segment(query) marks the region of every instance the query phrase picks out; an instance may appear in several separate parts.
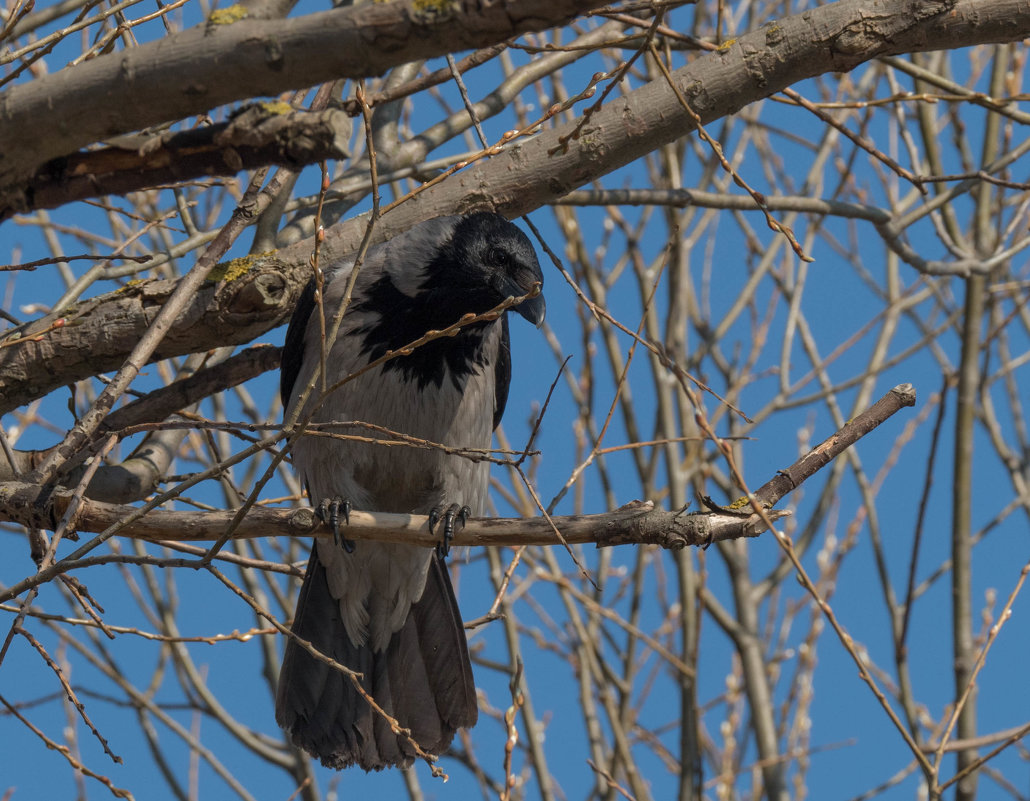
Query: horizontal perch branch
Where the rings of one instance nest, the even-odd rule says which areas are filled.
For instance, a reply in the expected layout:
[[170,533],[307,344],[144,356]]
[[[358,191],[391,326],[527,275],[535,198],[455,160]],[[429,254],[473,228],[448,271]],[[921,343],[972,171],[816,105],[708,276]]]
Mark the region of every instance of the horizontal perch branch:
[[[900,409],[915,404],[915,389],[908,383],[892,388],[876,403],[754,493],[736,504],[742,510],[711,508],[706,512],[664,511],[649,501],[636,501],[608,513],[544,518],[473,518],[453,537],[454,546],[507,546],[569,544],[594,544],[600,547],[628,544],[652,544],[672,549],[760,535],[770,523],[790,512],[770,510],[770,506]],[[68,530],[116,535],[156,542],[220,541],[236,516],[234,511],[195,512],[153,509],[137,519],[138,507],[106,503],[76,496],[73,491],[14,481],[0,483],[0,518],[33,529],[53,529],[68,515],[73,521]],[[426,515],[371,513],[354,510],[346,527],[346,538],[408,543],[432,547],[438,539],[430,532]],[[284,535],[326,537],[332,534],[310,508],[274,509],[258,506],[251,508],[233,531],[234,538],[252,538]],[[0,593],[1,603],[81,563],[65,558]],[[745,510],[749,504],[757,511]]]
[[[672,549],[759,534],[767,528],[758,515],[712,512],[690,514],[661,510],[649,501],[637,501],[609,513],[541,518],[470,518],[466,526],[455,534],[452,546],[548,545],[560,543],[555,526],[568,543],[608,546],[624,544],[655,544]],[[152,541],[214,541],[220,538],[234,517],[233,510],[205,512],[156,510],[120,529],[120,536]],[[60,491],[47,494],[36,485],[17,482],[0,483],[0,517],[30,527],[51,528],[64,516],[73,499],[71,491]],[[440,539],[429,532],[427,516],[354,511],[345,530],[348,539],[411,543],[432,547]],[[274,536],[331,536],[331,530],[318,519],[311,508],[275,509],[257,506],[251,509],[235,531],[234,538],[254,538]],[[135,511],[134,507],[82,499],[76,514],[76,530],[97,533],[105,531]]]

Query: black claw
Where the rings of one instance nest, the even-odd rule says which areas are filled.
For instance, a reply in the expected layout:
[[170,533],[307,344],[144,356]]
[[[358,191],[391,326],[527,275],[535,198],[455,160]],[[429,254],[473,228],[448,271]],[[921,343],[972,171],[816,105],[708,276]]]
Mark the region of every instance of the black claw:
[[455,504],[451,504],[442,514],[439,507],[434,507],[429,514],[429,529],[431,534],[435,534],[436,525],[443,518],[443,528],[440,541],[436,547],[437,554],[443,558],[448,557],[451,542],[455,532],[455,521],[460,522],[461,529],[465,526],[472,513],[471,508],[467,505],[459,507]]
[[340,514],[342,510],[344,523],[349,526],[349,517],[352,506],[349,500],[345,500],[338,497],[322,499],[315,511],[322,522],[332,528],[334,544],[338,547],[342,547],[345,552],[353,553],[355,546],[354,541],[342,537],[340,531]]
[[[436,526],[440,519],[441,515],[439,507],[435,507],[430,510],[428,517],[428,523],[430,534],[435,534]],[[436,551],[438,555],[445,556],[447,554],[441,551],[441,543],[436,544]]]

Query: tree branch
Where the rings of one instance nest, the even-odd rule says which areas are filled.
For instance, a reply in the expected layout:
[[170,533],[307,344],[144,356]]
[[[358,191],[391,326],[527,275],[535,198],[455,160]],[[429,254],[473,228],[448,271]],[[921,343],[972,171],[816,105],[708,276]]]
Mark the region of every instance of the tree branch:
[[[797,82],[829,72],[848,71],[873,58],[895,54],[1020,40],[1030,35],[1030,8],[1013,0],[944,0],[940,2],[916,0],[842,0],[781,19],[735,39],[722,49],[693,58],[687,66],[672,73],[676,86],[693,108],[685,110],[676,92],[661,78],[608,102],[598,111],[528,139],[516,139],[494,157],[480,161],[389,209],[378,222],[379,235],[406,230],[420,221],[435,216],[491,208],[511,218],[523,215],[696,130],[695,114],[706,125]],[[365,230],[365,221],[358,217],[328,228],[324,257],[334,260],[354,251]]]
[[753,493],[761,504],[771,507],[787,494],[795,489],[852,445],[902,408],[915,406],[917,392],[912,384],[905,383],[896,386],[866,410],[849,421],[833,435],[821,443],[787,469],[778,471],[776,476]]
[[[729,512],[694,513],[670,512],[655,507],[652,501],[635,501],[609,513],[541,518],[470,518],[464,528],[454,534],[452,546],[505,546],[562,544],[554,530],[556,526],[569,544],[593,544],[604,547],[627,544],[653,544],[672,549],[730,539],[758,536],[766,527],[759,516]],[[154,542],[217,541],[234,518],[235,510],[205,512],[154,510],[118,531],[120,536]],[[23,482],[0,482],[0,519],[28,526],[51,528],[64,515],[73,500],[71,491],[53,491]],[[439,535],[430,534],[427,515],[352,511],[346,530],[347,539],[405,543],[433,547],[439,542]],[[333,537],[331,529],[318,518],[312,508],[274,509],[255,505],[236,529],[233,539],[249,539],[277,536]],[[136,510],[131,506],[106,503],[82,498],[76,516],[77,530],[100,534]]]
[[99,430],[102,433],[115,433],[122,429],[147,423],[155,423],[204,399],[250,380],[259,375],[279,367],[282,348],[269,345],[256,345],[235,354],[221,363],[199,369],[194,373],[153,391],[111,412],[104,420]]
[[[452,539],[453,546],[497,546],[593,544],[604,547],[627,544],[656,545],[672,550],[762,534],[771,522],[791,513],[763,508],[762,514],[715,508],[705,512],[665,511],[650,501],[636,501],[604,514],[512,519],[472,518]],[[253,538],[285,535],[331,537],[333,531],[309,508],[277,509],[255,506],[238,522],[234,510],[207,512],[173,512],[154,508],[144,516],[126,523],[138,510],[131,506],[105,503],[75,496],[74,492],[14,481],[0,483],[0,518],[33,529],[54,527],[74,502],[77,530],[161,542],[218,541],[231,523],[237,523],[233,538]],[[883,398],[757,491],[764,504],[795,488],[899,410],[915,403],[915,391],[908,383],[891,389]],[[434,547],[439,538],[431,533],[426,515],[361,512],[352,510],[346,530],[348,539],[406,543]],[[0,603],[77,565],[66,559],[0,593]],[[734,505],[744,509],[751,504],[745,499]]]
[[[0,415],[58,388],[87,377],[119,368],[178,284],[170,280],[150,280],[136,283],[76,305],[61,315],[49,315],[17,329],[0,341]],[[273,253],[233,260],[219,266],[189,302],[153,355],[154,360],[209,349],[213,343],[232,345],[248,343],[278,325],[289,316],[310,273],[303,263],[286,264]]]
[[[1010,0],[957,0],[953,3],[876,2],[877,14],[869,14],[870,0],[841,0],[782,20],[741,37],[722,50],[700,56],[672,76],[705,124],[795,82],[827,71],[851,69],[863,61],[887,54],[1019,39],[1030,34],[1030,9]],[[371,242],[382,241],[432,216],[492,208],[512,217],[524,214],[610,172],[695,129],[695,121],[663,79],[628,93],[584,118],[507,145],[497,156],[482,160],[393,207],[377,222]],[[91,315],[75,314],[77,325],[97,328],[49,329],[54,320],[47,317],[33,323],[22,336],[48,331],[43,340],[6,348],[0,341],[0,414],[9,411],[66,384],[117,367],[148,326],[153,304],[146,295],[168,296],[173,284],[154,280],[126,293],[114,293],[84,304]],[[197,294],[155,356],[162,358],[208,348],[211,342],[242,344],[283,322],[309,276],[310,239],[246,262],[245,286],[267,283],[253,312],[233,315],[230,324],[216,301],[216,294],[248,289],[234,282]],[[327,228],[321,252],[325,264],[344,259],[357,249],[368,223],[360,216]],[[136,292],[141,302],[128,302]],[[579,138],[569,138],[579,128]]]
[[[19,211],[56,207],[75,200],[109,194],[119,195],[164,184],[215,175],[230,176],[240,171],[271,165],[297,167],[328,159],[347,157],[351,123],[349,116],[339,110],[311,112],[296,110],[282,103],[259,103],[248,107],[229,121],[186,131],[168,132],[153,136],[130,137],[116,146],[82,152],[52,160],[41,166],[24,184],[25,205]],[[16,213],[13,207],[0,205],[0,222]]]
[[[140,46],[117,51],[8,89],[0,98],[0,206],[21,210],[28,201],[21,183],[42,163],[70,154],[101,139],[206,112],[218,106],[254,96],[270,96],[340,78],[376,76],[399,64],[497,43],[524,32],[541,30],[565,23],[583,11],[603,5],[596,0],[512,0],[497,2],[396,0],[389,3],[370,3],[287,19],[260,20],[244,19],[220,25],[216,16],[206,24]],[[112,92],[117,92],[119,102],[111,103]]]
[[[265,345],[258,345],[244,350],[217,364],[199,369],[194,373],[153,391],[115,410],[106,416],[98,430],[98,437],[113,433],[123,436],[126,429],[160,422],[208,397],[243,383],[263,373],[278,367],[282,348]],[[87,490],[89,497],[114,503],[129,503],[144,497],[152,491],[155,480],[163,474],[172,458],[156,458],[153,448],[162,446],[151,438],[127,459],[119,463],[105,463],[96,470]],[[13,450],[10,459],[0,459],[0,482],[14,481],[38,468],[50,454],[50,449],[38,450]],[[85,448],[62,467],[59,483],[66,486],[76,484],[82,473],[82,463],[94,454],[94,449]]]

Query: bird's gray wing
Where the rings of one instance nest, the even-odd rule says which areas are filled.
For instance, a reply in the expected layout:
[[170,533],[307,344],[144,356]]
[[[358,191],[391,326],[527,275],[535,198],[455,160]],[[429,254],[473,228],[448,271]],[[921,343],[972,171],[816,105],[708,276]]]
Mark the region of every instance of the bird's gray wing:
[[292,315],[287,329],[281,361],[280,384],[280,396],[284,410],[289,404],[297,378],[304,360],[305,340],[308,323],[316,307],[315,298],[316,285],[313,278],[304,288]]
[[495,388],[493,422],[492,426],[495,430],[500,423],[506,407],[511,379],[511,368],[510,337],[508,321],[508,314],[503,314],[501,320],[502,330],[498,347],[498,351],[495,363]]

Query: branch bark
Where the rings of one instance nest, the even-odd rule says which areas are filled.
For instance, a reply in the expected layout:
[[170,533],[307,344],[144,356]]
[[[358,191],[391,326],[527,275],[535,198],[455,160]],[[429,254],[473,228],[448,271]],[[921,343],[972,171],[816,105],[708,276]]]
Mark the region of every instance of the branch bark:
[[514,0],[482,4],[467,0],[397,0],[389,3],[371,3],[288,19],[258,20],[245,19],[220,25],[216,16],[206,24],[143,45],[99,57],[7,90],[0,98],[0,205],[22,209],[27,199],[20,184],[42,163],[70,154],[101,139],[206,112],[218,106],[254,96],[269,96],[339,78],[375,76],[398,64],[497,43],[524,32],[541,30],[565,23],[584,11],[604,4],[595,0]]
[[[244,350],[217,364],[199,369],[195,373],[149,393],[113,411],[105,417],[98,431],[98,439],[113,433],[121,437],[152,424],[157,424],[206,398],[243,383],[265,372],[278,368],[282,348],[265,345],[258,345]],[[153,450],[164,446],[151,437],[127,459],[117,463],[105,463],[96,469],[87,489],[90,498],[113,503],[130,503],[146,496],[153,490],[155,480],[163,474],[173,457],[157,458]],[[0,482],[15,481],[41,467],[52,449],[40,450],[13,450],[9,459],[0,459]],[[58,482],[64,486],[76,485],[84,473],[83,462],[95,453],[93,448],[82,450],[62,467]],[[187,425],[171,426],[184,432]],[[174,454],[178,444],[169,450]]]
[[[596,544],[599,548],[627,544],[652,544],[675,550],[691,545],[759,535],[766,527],[759,516],[723,512],[686,513],[664,511],[649,501],[636,501],[609,513],[552,517],[553,526],[544,518],[473,518],[453,537],[452,546],[561,545],[555,526],[568,544]],[[118,532],[120,536],[154,542],[218,541],[235,515],[235,510],[204,512],[155,510]],[[18,482],[0,483],[0,518],[25,525],[52,528],[66,512],[73,499],[71,491],[50,492],[33,484]],[[353,511],[346,529],[347,539],[405,543],[434,547],[440,538],[429,531],[428,516]],[[331,529],[322,523],[311,508],[277,509],[255,506],[235,531],[233,539],[250,539],[283,535],[296,536],[332,537]],[[136,509],[131,506],[106,503],[83,498],[77,511],[76,528],[82,532],[100,533],[117,524]]]
[[[350,116],[339,110],[310,112],[295,110],[285,104],[259,103],[247,108],[227,122],[194,129],[149,136],[131,137],[115,146],[82,152],[52,160],[39,168],[24,184],[23,207],[19,211],[56,207],[76,200],[108,194],[121,195],[134,191],[214,175],[234,175],[240,171],[271,165],[298,167],[319,161],[347,157],[351,126]],[[0,205],[0,222],[16,213],[13,207]]]
[[[48,315],[16,330],[0,342],[0,415],[58,388],[87,377],[119,368],[178,284],[170,280],[150,280],[131,284],[120,290],[85,301],[59,315]],[[286,264],[275,253],[237,259],[219,266],[189,303],[153,355],[154,360],[209,349],[213,343],[232,345],[247,343],[280,324],[289,316],[310,273],[304,263]]]
[[[597,112],[529,139],[515,141],[491,159],[480,161],[389,210],[379,221],[380,235],[408,229],[419,221],[435,216],[491,208],[511,218],[523,215],[696,130],[695,113],[706,125],[802,80],[830,72],[848,71],[874,58],[896,54],[1020,40],[1030,35],[1030,8],[1012,0],[929,0],[842,0],[781,19],[734,40],[722,49],[699,56],[673,74],[676,91],[665,80],[656,80],[609,102]],[[328,259],[340,258],[357,248],[366,225],[361,218],[344,221],[331,229],[323,252]],[[687,98],[692,110],[684,109],[678,94]]]
[[[470,519],[451,541],[454,546],[496,546],[596,544],[599,548],[626,544],[657,545],[672,550],[762,534],[772,522],[790,513],[765,507],[800,485],[840,453],[903,408],[914,405],[916,392],[910,384],[902,384],[889,391],[882,399],[755,492],[757,512],[712,508],[704,512],[664,511],[649,501],[635,501],[611,512],[589,515],[510,519]],[[28,529],[52,529],[67,516],[72,505],[76,530],[135,538],[153,542],[218,541],[236,520],[237,511],[181,512],[153,509],[139,518],[137,507],[95,501],[67,490],[23,482],[0,482],[0,519],[20,524]],[[434,546],[439,540],[430,530],[427,516],[351,511],[346,533],[348,538]],[[333,533],[310,508],[280,509],[253,506],[234,528],[234,538],[251,538],[286,535],[328,537]],[[66,558],[0,593],[0,603],[79,565],[79,561]],[[752,501],[744,499],[733,506],[746,509]]]
[[[784,19],[739,38],[722,50],[699,57],[672,75],[678,88],[705,124],[796,82],[831,70],[848,70],[875,56],[1020,39],[1030,34],[1030,8],[1011,0],[957,0],[949,2],[843,0]],[[381,241],[433,216],[491,208],[512,217],[524,214],[606,174],[695,129],[694,119],[665,80],[658,80],[618,98],[587,117],[508,145],[498,156],[481,161],[393,207],[377,223],[371,242]],[[89,302],[96,328],[74,332],[51,329],[41,342],[0,348],[0,413],[6,412],[61,386],[117,366],[149,325],[148,302],[126,304],[116,293]],[[248,262],[247,283],[267,282],[269,286],[252,314],[233,314],[230,325],[213,289],[199,294],[181,316],[156,356],[180,355],[209,347],[210,343],[243,344],[283,322],[309,275],[310,239]],[[368,224],[361,216],[328,228],[321,252],[325,263],[345,258],[357,249]],[[154,281],[134,291],[145,295],[168,295],[169,282]],[[47,329],[54,320],[46,317],[32,325],[26,336]],[[114,347],[109,335],[113,324],[120,344]],[[85,315],[76,315],[77,323],[87,325]],[[233,292],[233,283],[216,292]]]

